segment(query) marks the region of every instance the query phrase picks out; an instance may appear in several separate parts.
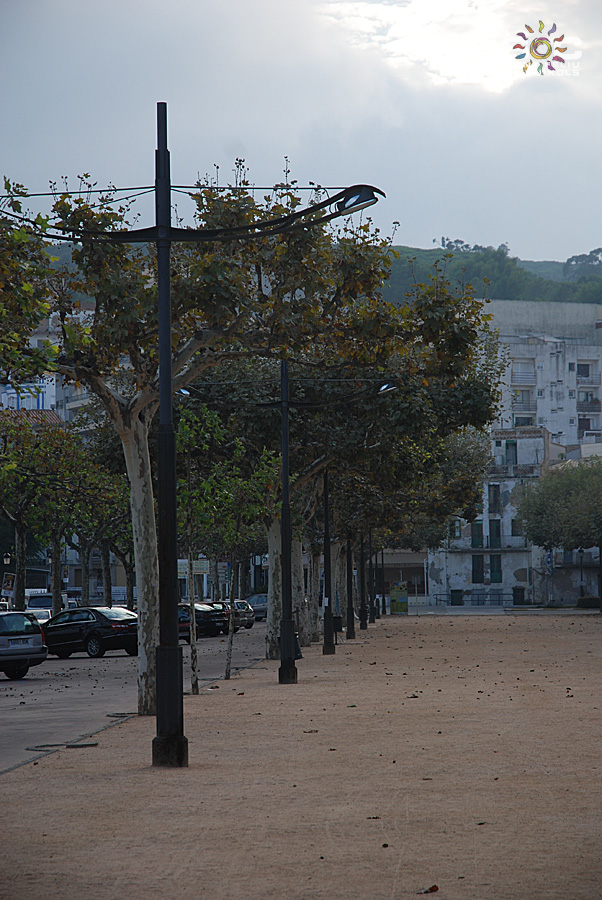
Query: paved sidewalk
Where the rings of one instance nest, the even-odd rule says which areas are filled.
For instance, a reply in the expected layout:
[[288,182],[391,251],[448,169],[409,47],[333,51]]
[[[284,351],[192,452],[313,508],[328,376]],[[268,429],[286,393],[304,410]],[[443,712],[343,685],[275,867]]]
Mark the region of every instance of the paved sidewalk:
[[183,770],[152,769],[150,761],[155,719],[135,718],[97,734],[95,747],[65,750],[4,775],[0,780],[3,825],[0,858],[1,900],[70,900],[74,898],[146,900],[250,900],[330,898],[345,900],[402,900],[430,890],[443,900],[534,900],[589,900],[602,896],[600,710],[602,706],[602,616],[386,617],[324,658],[319,644],[304,650],[297,685],[278,685],[276,662],[264,662],[185,700],[185,730],[189,741],[190,767]]

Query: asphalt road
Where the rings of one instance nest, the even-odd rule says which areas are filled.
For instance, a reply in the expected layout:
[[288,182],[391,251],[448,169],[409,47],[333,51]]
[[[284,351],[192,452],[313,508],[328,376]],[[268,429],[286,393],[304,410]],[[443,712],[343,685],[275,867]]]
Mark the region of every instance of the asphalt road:
[[[22,763],[32,761],[45,752],[41,746],[76,742],[128,714],[135,714],[137,707],[137,659],[121,651],[114,651],[99,659],[91,659],[84,653],[75,654],[65,661],[51,655],[43,665],[33,667],[22,681],[10,681],[0,673],[0,774]],[[232,673],[265,658],[265,622],[257,622],[252,629],[242,629],[234,635]],[[201,686],[223,678],[225,670],[226,637],[201,637],[197,643]],[[182,643],[184,662],[184,691],[190,691],[190,648]]]

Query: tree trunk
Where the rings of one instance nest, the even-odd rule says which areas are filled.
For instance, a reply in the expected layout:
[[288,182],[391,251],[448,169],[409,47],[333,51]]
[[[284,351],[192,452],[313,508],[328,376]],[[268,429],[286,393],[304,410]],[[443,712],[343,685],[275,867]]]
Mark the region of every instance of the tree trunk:
[[90,555],[91,545],[88,541],[84,541],[81,536],[78,536],[79,542],[79,553],[81,568],[81,605],[85,607],[90,605]]
[[295,629],[299,633],[300,646],[309,646],[311,642],[310,624],[305,594],[303,559],[303,547],[301,541],[293,537],[291,547],[292,602],[293,608],[293,618]]
[[62,581],[61,576],[62,572],[61,553],[61,533],[53,533],[51,536],[51,549],[52,553],[51,576],[52,610],[54,616],[62,610],[63,606],[61,592],[62,594]]
[[333,614],[341,616],[345,616],[347,594],[346,587],[346,542],[338,540],[331,544],[331,550],[333,577],[333,600],[332,602]]
[[193,561],[193,552],[189,528],[187,555],[188,564],[187,585],[190,615],[190,644],[191,666],[191,692],[194,696],[199,694],[198,663],[198,658],[196,636],[195,590],[194,584]]
[[229,680],[231,675],[231,666],[233,646],[235,618],[235,602],[238,592],[238,565],[235,557],[231,554],[231,572],[230,595],[230,618],[228,635],[225,676],[225,680]]
[[15,566],[14,605],[17,610],[25,610],[25,603],[26,571],[27,547],[27,529],[21,525],[15,524]]
[[99,545],[101,556],[101,562],[103,589],[103,597],[104,605],[110,608],[112,607],[112,587],[110,565],[110,552],[108,540],[101,540]]
[[212,585],[211,600],[220,600],[221,598],[219,582],[219,576],[218,557],[214,555],[211,559],[211,581]]
[[269,578],[268,589],[268,605],[266,621],[266,659],[280,659],[280,630],[282,614],[282,581],[281,558],[281,524],[280,519],[273,520],[268,529]]
[[138,639],[138,714],[143,715],[154,715],[156,710],[156,649],[159,643],[159,627],[158,604],[159,586],[156,525],[148,439],[148,427],[136,418],[128,428],[118,428],[122,442],[130,486],[130,497],[137,583]]
[[308,604],[308,612],[310,636],[311,641],[319,642],[321,639],[321,635],[319,619],[319,591],[321,568],[321,553],[318,545],[312,544],[309,550],[309,581]]

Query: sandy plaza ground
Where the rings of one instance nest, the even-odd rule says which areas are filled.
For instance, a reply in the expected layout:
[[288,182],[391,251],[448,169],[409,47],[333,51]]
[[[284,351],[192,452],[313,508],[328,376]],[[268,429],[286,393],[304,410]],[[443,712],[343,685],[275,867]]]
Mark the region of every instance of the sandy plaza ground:
[[185,731],[189,741],[190,767],[173,771],[150,766],[155,719],[135,717],[98,733],[88,748],[62,750],[1,775],[0,899],[5,900],[116,900],[201,900],[314,900],[400,900],[429,892],[444,900],[595,900],[602,897],[602,791],[601,786],[602,618],[599,614],[545,613],[522,615],[384,617],[325,657],[317,644],[304,649],[296,685],[278,685],[278,662],[262,661],[230,680],[203,686],[199,697],[185,697]]

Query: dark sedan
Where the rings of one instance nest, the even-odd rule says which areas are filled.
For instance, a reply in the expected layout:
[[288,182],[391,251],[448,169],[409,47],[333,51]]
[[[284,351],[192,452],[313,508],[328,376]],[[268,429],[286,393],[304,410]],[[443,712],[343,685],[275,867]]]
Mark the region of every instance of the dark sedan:
[[69,657],[72,653],[85,651],[90,657],[96,658],[101,657],[109,650],[124,650],[130,655],[137,655],[138,650],[137,635],[138,616],[129,610],[121,607],[89,607],[64,611],[50,618],[42,627],[49,653],[64,659]]
[[40,626],[33,614],[27,612],[13,611],[2,611],[0,615],[0,669],[10,680],[19,680],[26,675],[30,667],[40,664],[45,661],[48,652],[43,640]]
[[[197,629],[197,636],[204,635],[214,636],[222,632],[226,633],[228,625],[228,620],[223,610],[219,610],[208,604],[200,603],[195,603],[195,614]],[[188,603],[181,603],[178,608],[179,627],[182,628],[183,622],[189,627],[189,621],[190,609]],[[181,631],[179,636],[184,637],[183,631]]]

